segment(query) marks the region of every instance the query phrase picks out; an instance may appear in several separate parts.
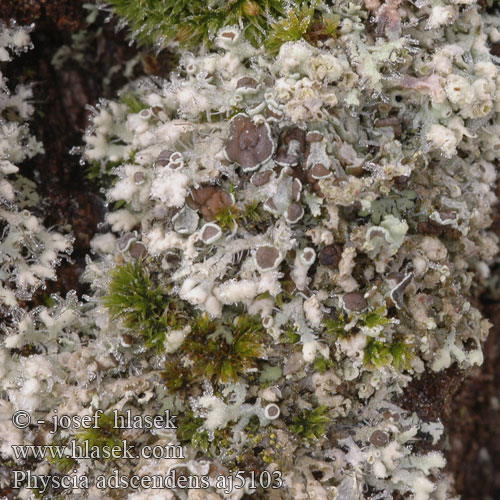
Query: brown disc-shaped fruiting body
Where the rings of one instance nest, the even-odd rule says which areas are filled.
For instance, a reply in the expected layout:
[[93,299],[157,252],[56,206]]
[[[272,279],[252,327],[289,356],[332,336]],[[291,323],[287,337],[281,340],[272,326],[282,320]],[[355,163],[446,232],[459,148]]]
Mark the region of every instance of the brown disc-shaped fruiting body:
[[281,166],[297,166],[302,159],[305,149],[306,132],[298,127],[294,127],[286,130],[282,135],[280,139],[280,144],[275,159],[276,163]]
[[385,446],[388,442],[389,440],[389,436],[385,432],[378,430],[376,430],[371,434],[370,439],[370,443],[377,447],[381,447]]
[[266,123],[255,125],[249,117],[243,114],[239,114],[232,119],[230,125],[230,139],[225,149],[225,153],[228,160],[232,161],[242,166],[244,170],[249,171],[254,170],[271,157],[274,151],[274,144],[271,137],[271,131],[269,125]]
[[210,244],[218,240],[222,236],[222,232],[221,228],[217,225],[212,223],[204,224],[201,234],[201,238],[204,243]]
[[349,292],[343,295],[342,299],[344,303],[344,307],[349,311],[355,311],[359,312],[366,308],[368,304],[362,292],[356,291],[352,291],[354,292]]
[[304,211],[303,206],[296,202],[292,202],[289,206],[286,213],[285,217],[288,222],[294,224],[292,223],[297,223],[303,216],[304,215]]
[[212,221],[227,208],[233,205],[234,201],[230,194],[215,186],[205,186],[191,190],[191,194],[187,199],[188,206],[193,209],[199,209],[207,222],[211,222]]
[[270,170],[266,170],[254,174],[251,179],[252,184],[257,187],[259,187],[268,183],[272,175],[272,171]]
[[335,268],[339,265],[341,258],[342,254],[342,250],[340,246],[333,244],[324,247],[320,252],[319,256],[319,260],[320,264],[328,267]]
[[281,260],[281,256],[279,251],[275,246],[265,245],[258,248],[256,254],[256,261],[259,269],[263,271],[275,269]]
[[243,77],[238,80],[236,87],[239,89],[256,89],[258,86],[258,82],[254,79],[250,77],[246,76],[248,77]]
[[147,254],[147,248],[145,244],[141,242],[136,242],[130,246],[129,251],[130,256],[134,258],[135,259],[139,259],[144,258]]

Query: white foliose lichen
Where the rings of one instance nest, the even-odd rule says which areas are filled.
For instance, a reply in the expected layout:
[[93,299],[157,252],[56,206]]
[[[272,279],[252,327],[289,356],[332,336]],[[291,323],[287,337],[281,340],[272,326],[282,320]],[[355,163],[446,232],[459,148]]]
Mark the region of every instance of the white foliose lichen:
[[[37,289],[45,287],[45,282],[56,278],[55,268],[63,256],[71,252],[72,238],[44,226],[42,220],[34,213],[39,213],[39,200],[33,182],[19,175],[19,163],[43,152],[43,146],[30,134],[27,122],[33,113],[31,86],[19,85],[13,93],[9,88],[6,77],[0,71],[0,220],[2,233],[0,237],[0,312],[2,316],[0,352],[0,406],[1,410],[0,453],[3,458],[13,458],[13,445],[24,445],[33,441],[34,436],[15,427],[12,423],[12,416],[15,411],[22,410],[33,412],[40,408],[55,405],[59,398],[51,397],[52,388],[58,378],[65,379],[60,370],[61,363],[52,363],[51,356],[59,351],[58,341],[64,336],[66,327],[74,321],[78,315],[73,294],[69,295],[65,305],[60,304],[49,310],[44,306],[29,312],[27,303]],[[14,56],[30,48],[29,28],[0,23],[0,60],[5,64]]]
[[[0,243],[0,308],[4,313],[11,314],[19,307],[19,301],[29,300],[33,292],[41,286],[48,279],[55,279],[55,267],[63,254],[71,252],[71,239],[55,231],[46,229],[40,220],[31,210],[36,209],[39,200],[34,190],[36,184],[18,174],[20,163],[44,151],[43,147],[29,132],[27,121],[34,111],[31,104],[32,90],[28,85],[18,85],[14,93],[9,89],[7,79],[0,71],[0,219],[2,223],[2,233]],[[26,50],[30,47],[29,28],[0,24],[0,60],[5,63],[11,60],[12,55]]]

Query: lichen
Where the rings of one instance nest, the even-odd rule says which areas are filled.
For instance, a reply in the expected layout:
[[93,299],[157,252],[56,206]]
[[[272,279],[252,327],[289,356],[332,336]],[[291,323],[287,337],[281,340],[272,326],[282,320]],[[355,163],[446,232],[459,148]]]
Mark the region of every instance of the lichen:
[[[115,146],[110,139],[119,129],[123,162],[114,169],[119,181],[108,194],[110,201],[122,198],[146,249],[159,279],[194,312],[179,348],[167,356],[163,376],[167,390],[193,412],[201,429],[224,431],[224,439],[217,441],[218,458],[229,468],[236,467],[235,457],[242,456],[256,468],[282,467],[292,482],[277,497],[299,496],[309,478],[299,465],[307,456],[323,462],[334,455],[342,466],[330,478],[315,481],[316,494],[362,498],[349,478],[384,494],[410,492],[414,498],[433,498],[444,461],[428,457],[413,461],[408,442],[416,438],[417,419],[394,405],[395,395],[424,370],[441,370],[455,361],[464,368],[481,362],[476,351],[488,328],[468,299],[472,280],[461,278],[481,261],[488,262],[496,250],[496,239],[486,231],[492,214],[495,151],[490,138],[498,126],[493,102],[497,93],[498,70],[489,56],[485,37],[452,29],[461,22],[478,28],[495,20],[482,18],[475,6],[461,13],[455,4],[446,5],[448,18],[442,25],[433,6],[422,4],[418,12],[412,7],[334,4],[327,8],[317,3],[309,13],[300,4],[275,26],[270,49],[252,47],[238,28],[232,28],[230,44],[223,29],[213,41],[217,49],[206,54],[180,53],[180,72],[163,81],[139,81],[126,89],[152,110],[143,128],[140,116],[116,114],[118,102],[103,103],[95,117],[114,114],[106,129],[100,119],[87,130],[86,159],[107,158]],[[282,446],[298,446],[291,461],[280,460],[270,444],[259,454],[244,434],[249,415],[257,415],[261,431],[281,429]],[[251,364],[245,366],[236,355],[238,327],[230,322],[247,315],[261,315],[263,330],[253,341]],[[318,39],[306,34],[318,10],[338,19],[335,35]],[[281,392],[267,404],[277,404],[276,417],[256,395],[263,395],[268,378],[256,377],[267,363],[278,372],[272,382]],[[467,80],[465,101],[450,89],[454,74]],[[159,165],[166,150],[183,158],[178,167]],[[203,318],[211,324],[202,349],[196,324]],[[388,440],[370,445],[370,435],[377,426]],[[95,267],[109,266],[117,253],[111,249]],[[398,414],[397,422],[388,423],[382,415],[390,408]],[[158,197],[160,181],[173,195]],[[189,210],[190,224],[175,225]],[[465,67],[457,57],[467,50],[469,60]],[[464,248],[474,249],[473,257],[464,259]],[[131,181],[136,172],[141,172],[141,185]],[[87,271],[87,279],[95,283],[98,275]],[[132,147],[136,152],[132,163],[127,156]],[[239,384],[236,395],[230,396],[234,382]],[[339,430],[348,427],[350,439]],[[480,99],[476,112],[469,108]]]

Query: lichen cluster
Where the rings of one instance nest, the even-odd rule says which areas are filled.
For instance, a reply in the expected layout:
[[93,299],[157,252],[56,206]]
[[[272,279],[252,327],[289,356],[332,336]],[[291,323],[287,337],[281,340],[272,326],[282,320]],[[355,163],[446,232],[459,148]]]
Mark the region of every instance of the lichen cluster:
[[[93,292],[82,305],[71,296],[51,311],[43,309],[19,323],[28,333],[53,339],[52,349],[25,360],[37,374],[18,368],[7,340],[0,353],[10,370],[0,380],[10,399],[3,406],[7,414],[16,407],[73,414],[130,410],[137,414],[158,414],[167,409],[180,416],[178,429],[156,434],[148,431],[122,432],[112,439],[130,439],[135,445],[175,443],[185,445],[185,459],[78,462],[74,468],[90,475],[118,467],[123,474],[166,474],[173,469],[194,475],[282,471],[283,486],[277,489],[239,490],[163,490],[157,499],[235,499],[245,498],[346,500],[403,496],[420,500],[451,500],[453,491],[437,446],[443,430],[441,422],[425,422],[403,410],[398,398],[407,384],[427,371],[439,372],[455,364],[464,369],[482,363],[481,344],[490,328],[470,299],[489,275],[488,264],[497,251],[497,239],[489,232],[500,140],[500,75],[487,44],[500,38],[500,21],[485,14],[472,2],[317,2],[313,8],[334,20],[336,29],[319,37],[298,35],[269,48],[254,45],[239,26],[222,27],[212,39],[213,50],[181,51],[179,67],[167,78],[144,78],[125,87],[117,100],[102,101],[95,109],[85,136],[84,159],[102,176],[110,209],[102,233],[94,238],[84,277]],[[63,442],[73,437],[71,429],[52,436],[41,430],[16,436],[19,441]],[[304,4],[292,2],[276,24],[299,20]],[[120,498],[141,499],[151,495],[146,491],[120,491]],[[86,499],[118,494],[94,489],[82,493]],[[9,443],[1,436],[2,453],[9,455]],[[414,451],[415,445],[427,441],[426,451]],[[55,467],[42,461],[38,469]]]
[[[36,214],[39,201],[33,182],[18,174],[20,163],[43,151],[43,146],[30,134],[27,122],[33,114],[33,107],[30,102],[32,95],[32,87],[25,85],[18,85],[13,93],[9,88],[7,79],[0,70],[0,221],[1,225],[0,248],[0,313],[5,321],[2,325],[2,330],[12,333],[16,330],[9,322],[13,316],[19,320],[24,302],[30,299],[33,293],[48,279],[56,279],[55,269],[62,255],[71,252],[71,239],[55,231],[47,230]],[[2,23],[0,27],[0,62],[5,65],[11,60],[13,55],[18,55],[30,48],[29,28],[6,25]]]
[[[30,35],[31,28],[0,23],[0,147],[0,308],[2,341],[0,351],[0,453],[3,458],[12,456],[11,445],[24,442],[23,433],[12,425],[10,419],[15,408],[24,408],[30,412],[49,403],[39,392],[44,382],[37,375],[49,366],[45,356],[30,357],[31,353],[54,352],[59,332],[68,316],[63,314],[56,321],[50,315],[57,315],[60,309],[56,307],[49,313],[46,307],[30,311],[28,303],[36,290],[45,287],[45,282],[56,278],[55,269],[61,258],[71,252],[72,238],[53,229],[47,229],[39,216],[39,199],[33,182],[19,174],[19,163],[43,152],[43,146],[30,133],[28,123],[33,113],[31,86],[19,85],[12,91],[3,71],[12,58],[31,48]],[[74,301],[72,293],[68,298],[65,308],[69,309]],[[34,324],[46,326],[37,328]]]

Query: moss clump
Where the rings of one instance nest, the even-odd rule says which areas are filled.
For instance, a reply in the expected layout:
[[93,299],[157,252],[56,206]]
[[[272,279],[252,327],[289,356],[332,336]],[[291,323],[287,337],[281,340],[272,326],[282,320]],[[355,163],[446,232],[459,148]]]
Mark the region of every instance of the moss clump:
[[130,113],[138,113],[143,110],[149,108],[149,106],[138,98],[136,95],[131,92],[123,92],[120,96],[120,101],[126,105]]
[[223,449],[227,449],[229,443],[227,434],[229,430],[215,430],[212,437],[203,427],[204,420],[199,417],[195,417],[193,411],[188,411],[180,418],[177,432],[177,436],[180,442],[185,445],[190,444],[196,449],[213,457],[219,456]]
[[122,21],[126,21],[132,30],[130,37],[141,45],[163,48],[174,41],[185,48],[192,48],[202,44],[209,46],[217,33],[225,27],[238,26],[244,33],[245,38],[255,46],[264,44],[270,52],[276,53],[283,43],[303,39],[315,45],[320,39],[335,38],[340,19],[338,15],[317,10],[318,2],[313,0],[296,0],[290,10],[290,2],[283,0],[235,0],[202,2],[187,0],[174,1],[170,0],[107,0],[109,4]]
[[166,361],[163,375],[166,381],[167,387],[172,390],[184,389],[191,384],[209,380],[224,383],[237,380],[250,369],[256,367],[257,360],[263,356],[263,351],[265,331],[259,318],[252,316],[236,316],[231,322],[212,319],[206,314],[200,314],[192,323],[191,331],[177,352],[175,358]]
[[325,406],[319,406],[311,410],[301,410],[299,414],[294,419],[293,423],[290,427],[293,433],[294,433],[301,437],[304,441],[311,442],[324,436],[325,432],[325,425],[329,423],[331,419],[328,415],[328,408]]
[[114,448],[114,455],[121,455],[119,448],[124,449],[124,442],[120,437],[120,431],[114,427],[114,415],[102,413],[98,416],[97,423],[97,428],[90,428],[76,435],[81,444],[87,442],[89,449],[100,449],[100,454],[104,454],[104,450],[111,450]]
[[189,318],[182,301],[178,299],[174,299],[167,294],[159,287],[154,287],[150,277],[142,261],[139,260],[133,263],[128,263],[114,269],[111,274],[111,282],[109,286],[109,294],[103,298],[103,303],[114,319],[122,319],[126,327],[140,332],[145,339],[148,347],[162,348],[168,332],[170,328],[177,329],[182,328],[187,322]]
[[[53,457],[50,453],[47,457],[49,461],[53,463],[57,469],[61,474],[66,474],[74,468],[78,463],[72,458],[68,456],[64,456],[60,457],[54,455]],[[53,445],[60,447],[64,446],[63,442],[58,441]]]
[[379,367],[389,364],[391,359],[390,354],[390,350],[388,345],[381,341],[370,338],[364,350],[363,362],[367,365],[373,366],[378,368]]
[[241,216],[238,209],[234,204],[230,206],[225,208],[219,213],[215,216],[215,220],[221,228],[226,230],[233,231],[237,226],[237,222]]
[[410,369],[410,365],[411,361],[414,356],[410,345],[400,341],[389,344],[381,340],[369,339],[364,351],[363,361],[365,365],[377,368],[391,364],[398,371],[406,370]]
[[402,341],[397,341],[392,344],[390,348],[390,352],[392,357],[392,363],[395,369],[399,371],[405,370],[409,370],[411,365],[411,361],[415,356],[410,345]]
[[[347,315],[342,311],[335,312],[329,316],[325,317],[324,322],[325,329],[324,333],[329,337],[338,338],[345,338],[359,331],[359,328],[364,327],[373,328],[377,326],[383,326],[391,323],[391,319],[385,315],[388,313],[385,307],[381,307],[371,311],[354,315],[354,314]],[[352,323],[354,319],[356,322],[355,327],[346,330],[347,325]]]
[[314,370],[317,371],[322,375],[325,371],[334,366],[333,360],[331,358],[327,358],[320,354],[316,357],[314,364]]
[[338,15],[325,15],[315,12],[314,6],[314,2],[305,5],[300,9],[296,11],[290,10],[286,18],[272,24],[268,38],[266,42],[266,46],[271,53],[277,53],[282,45],[287,42],[292,42],[304,39],[311,43],[315,43],[319,40],[327,38],[335,38],[337,29],[340,19]]
[[162,48],[170,42],[177,42],[185,47],[193,47],[202,44],[209,44],[214,35],[223,27],[236,25],[244,28],[246,38],[256,44],[264,39],[271,20],[285,15],[286,2],[282,0],[236,0],[220,1],[166,0],[161,1],[155,0],[108,0],[116,14],[128,23],[132,31],[131,38],[142,45],[152,45]]
[[287,322],[284,326],[282,332],[282,334],[280,340],[283,344],[295,344],[299,342],[301,338],[300,335],[299,335],[291,322]]

